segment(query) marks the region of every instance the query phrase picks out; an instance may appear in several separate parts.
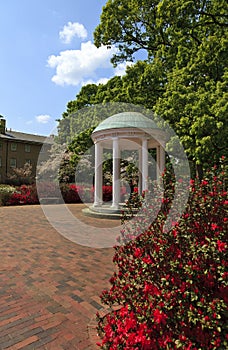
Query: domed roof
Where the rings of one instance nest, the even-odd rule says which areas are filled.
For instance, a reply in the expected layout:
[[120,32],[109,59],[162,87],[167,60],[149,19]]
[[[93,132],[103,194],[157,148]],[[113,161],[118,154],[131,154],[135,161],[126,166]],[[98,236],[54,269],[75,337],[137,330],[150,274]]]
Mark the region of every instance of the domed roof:
[[108,118],[103,121],[97,126],[93,132],[94,133],[98,132],[98,131],[121,128],[136,128],[141,129],[139,128],[146,129],[158,129],[157,125],[151,120],[142,114],[138,112],[123,112],[114,115]]

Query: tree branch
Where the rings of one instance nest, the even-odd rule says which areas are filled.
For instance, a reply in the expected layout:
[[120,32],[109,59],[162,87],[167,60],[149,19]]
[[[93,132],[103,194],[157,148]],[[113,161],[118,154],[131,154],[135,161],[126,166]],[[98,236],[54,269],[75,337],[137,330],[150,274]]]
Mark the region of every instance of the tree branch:
[[228,27],[228,23],[222,23],[218,21],[217,17],[223,17],[228,19],[228,15],[214,14],[209,13],[204,11],[200,11],[199,14],[209,17],[214,21],[212,22],[208,22],[207,24],[213,23],[223,27]]

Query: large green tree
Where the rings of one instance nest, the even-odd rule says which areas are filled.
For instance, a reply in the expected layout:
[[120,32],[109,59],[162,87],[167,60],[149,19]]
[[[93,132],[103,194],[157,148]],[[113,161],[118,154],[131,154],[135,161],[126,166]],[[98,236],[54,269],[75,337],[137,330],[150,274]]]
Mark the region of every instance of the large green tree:
[[[200,0],[196,1],[176,0],[171,1],[167,0],[108,0],[101,15],[101,20],[94,33],[95,43],[98,46],[102,45],[115,46],[119,49],[112,59],[114,65],[124,60],[134,60],[140,50],[147,54],[147,72],[138,87],[137,97],[131,93],[131,88],[134,83],[134,78],[129,79],[126,90],[129,98],[151,108],[155,105],[154,109],[173,126],[185,148],[189,158],[196,166],[199,174],[208,163],[208,159],[215,160],[225,153],[227,129],[227,62],[228,56],[227,33],[228,3],[224,0]],[[142,91],[150,91],[153,86],[150,72],[155,73],[153,81],[158,83],[153,102],[148,105],[147,98],[143,98]]]
[[192,1],[180,0],[118,0],[108,0],[101,15],[101,20],[94,33],[95,43],[98,47],[102,44],[110,46],[113,45],[117,46],[118,52],[114,55],[112,60],[115,64],[120,61],[127,60],[133,60],[136,53],[141,50],[145,51],[150,61],[157,57],[173,66],[176,64],[173,60],[178,53],[178,48],[184,46],[191,50],[193,46],[200,46],[204,38],[212,34],[224,35],[227,27],[227,4],[226,0],[196,0]]
[[[82,131],[95,126],[101,121],[113,114],[127,110],[128,104],[141,105],[147,108],[153,108],[157,100],[164,93],[165,80],[161,65],[152,63],[151,65],[143,61],[139,61],[133,66],[127,67],[126,73],[123,77],[117,76],[113,77],[105,84],[89,84],[82,87],[75,100],[68,102],[66,111],[62,114],[62,119],[58,120],[58,138],[60,142],[65,142],[70,139],[71,140]],[[117,102],[121,102],[120,106]]]
[[[58,138],[60,142],[72,141],[75,137],[89,128],[94,127],[106,117],[124,110],[124,106],[112,107],[112,103],[123,102],[140,105],[153,110],[170,123],[176,132],[197,172],[202,175],[203,168],[207,167],[209,160],[214,162],[222,155],[226,153],[227,145],[226,141],[227,135],[227,59],[228,55],[227,44],[227,19],[228,7],[226,1],[208,0],[201,1],[167,0],[148,1],[136,0],[114,0],[106,2],[101,15],[101,21],[94,33],[96,45],[116,45],[119,50],[112,60],[114,64],[124,60],[133,60],[138,51],[144,51],[147,55],[147,59],[137,61],[134,65],[127,68],[126,73],[123,77],[115,76],[105,84],[89,84],[82,87],[75,100],[69,102],[58,127],[59,131]],[[100,107],[109,104],[107,108]]]

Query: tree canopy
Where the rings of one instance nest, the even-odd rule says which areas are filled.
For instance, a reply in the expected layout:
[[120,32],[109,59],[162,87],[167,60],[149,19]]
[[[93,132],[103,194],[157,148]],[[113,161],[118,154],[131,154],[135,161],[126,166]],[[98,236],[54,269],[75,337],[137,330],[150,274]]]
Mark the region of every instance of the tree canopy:
[[164,61],[169,61],[171,66],[176,65],[172,58],[175,58],[180,48],[184,46],[191,51],[193,46],[198,46],[202,45],[205,39],[212,35],[220,37],[224,35],[227,27],[227,2],[224,0],[175,0],[171,1],[167,0],[108,0],[103,8],[100,23],[94,31],[95,45],[99,46],[102,44],[110,46],[114,45],[118,47],[118,52],[113,57],[113,63],[125,60],[133,60],[136,52],[141,50],[145,50],[147,54],[148,60],[152,61],[156,57],[163,58]]
[[[114,76],[105,84],[89,84],[82,87],[75,100],[69,102],[58,127],[58,139],[62,143],[72,139],[89,128],[94,128],[100,121],[113,114],[124,111],[125,106],[112,107],[112,103],[120,102],[144,107],[153,111],[169,123],[178,136],[186,151],[188,158],[192,162],[199,172],[208,165],[210,160],[214,162],[227,153],[227,113],[228,109],[227,86],[228,72],[227,68],[228,52],[227,20],[228,16],[228,3],[224,0],[199,0],[195,1],[177,0],[170,1],[166,0],[108,0],[102,11],[100,22],[94,32],[94,39],[97,46],[105,45],[118,47],[118,52],[111,58],[114,65],[122,61],[136,61],[134,65],[127,67],[125,76]],[[138,60],[140,51],[144,51],[147,56],[146,60]],[[109,105],[103,109],[99,106]]]
[[[200,0],[196,1],[176,0],[144,0],[108,0],[101,15],[100,23],[94,31],[95,45],[117,46],[118,52],[111,58],[114,65],[124,60],[129,60],[133,61],[138,51],[145,51],[147,55],[145,80],[141,78],[140,92],[149,90],[156,86],[156,93],[153,101],[149,107],[154,109],[161,117],[169,122],[176,132],[186,150],[189,159],[199,168],[206,167],[209,158],[215,160],[226,153],[227,119],[227,80],[228,38],[227,33],[228,5],[225,0]],[[147,106],[147,95],[140,100],[139,95],[135,100]],[[128,91],[130,91],[134,78],[129,80]],[[137,65],[132,67],[128,74],[138,68]],[[153,73],[153,79],[148,73]]]

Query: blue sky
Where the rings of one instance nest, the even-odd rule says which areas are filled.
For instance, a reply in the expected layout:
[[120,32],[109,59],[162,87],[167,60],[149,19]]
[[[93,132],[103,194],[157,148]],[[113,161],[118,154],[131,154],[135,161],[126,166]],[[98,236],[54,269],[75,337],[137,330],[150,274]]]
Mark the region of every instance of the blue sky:
[[93,44],[93,31],[99,22],[102,9],[106,2],[105,0],[9,0],[0,2],[0,77],[1,81],[0,88],[0,114],[7,119],[7,127],[19,131],[44,135],[50,135],[57,124],[55,120],[61,118],[68,102],[75,99],[76,94],[80,91],[82,85],[91,82],[103,82],[117,74],[122,75],[125,69],[124,64],[114,69],[110,63],[110,59],[115,49],[108,50],[104,47],[97,50]]

